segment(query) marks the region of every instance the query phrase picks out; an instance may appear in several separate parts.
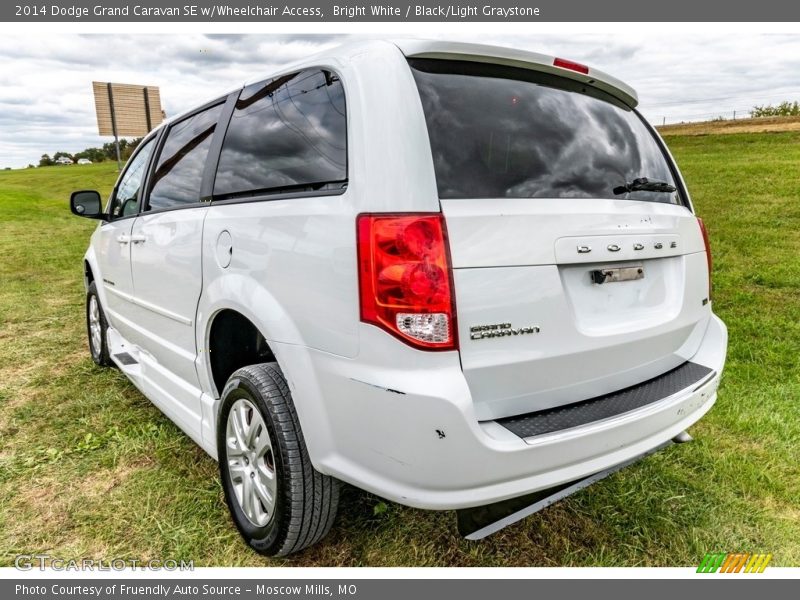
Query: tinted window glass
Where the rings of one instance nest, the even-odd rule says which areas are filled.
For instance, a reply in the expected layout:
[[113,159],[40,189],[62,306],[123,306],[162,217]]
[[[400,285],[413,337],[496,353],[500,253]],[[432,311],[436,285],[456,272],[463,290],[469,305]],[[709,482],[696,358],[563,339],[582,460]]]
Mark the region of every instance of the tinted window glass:
[[343,87],[336,75],[322,71],[304,71],[299,73],[252,85],[243,90],[238,100],[224,140],[214,187],[214,195],[222,197],[245,193],[308,188],[315,189],[327,183],[344,181],[347,177],[346,164],[346,114]]
[[139,193],[153,148],[153,140],[151,139],[141,146],[130,160],[120,181],[108,212],[114,217],[129,216],[138,213],[138,205]]
[[416,60],[411,63],[421,98],[430,138],[439,195],[443,198],[514,197],[549,198],[616,198],[678,203],[677,193],[640,191],[615,193],[615,188],[642,177],[675,185],[673,174],[659,145],[638,114],[609,95],[556,76],[520,69],[451,61]]
[[158,159],[158,164],[154,172],[149,199],[149,209],[160,209],[174,207],[200,201],[200,189],[206,160],[214,131],[222,109],[222,105],[218,105],[171,126]]

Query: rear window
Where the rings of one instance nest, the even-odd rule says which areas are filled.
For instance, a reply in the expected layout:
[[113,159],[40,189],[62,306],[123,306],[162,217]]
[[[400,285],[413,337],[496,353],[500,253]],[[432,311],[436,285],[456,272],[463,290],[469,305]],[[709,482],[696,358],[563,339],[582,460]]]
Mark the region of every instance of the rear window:
[[677,187],[673,173],[662,149],[638,113],[604,92],[561,77],[524,69],[455,61],[412,59],[410,63],[420,94],[429,133],[439,196],[445,198],[605,198],[680,203],[677,192],[621,191],[616,189],[638,178],[661,181]]

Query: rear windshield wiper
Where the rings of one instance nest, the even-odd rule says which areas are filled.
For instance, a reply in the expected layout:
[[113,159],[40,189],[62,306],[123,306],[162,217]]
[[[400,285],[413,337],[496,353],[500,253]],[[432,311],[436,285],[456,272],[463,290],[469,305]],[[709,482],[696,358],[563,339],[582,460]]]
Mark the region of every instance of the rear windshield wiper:
[[671,193],[676,191],[676,187],[666,182],[662,181],[649,179],[645,177],[637,178],[630,182],[626,182],[625,185],[613,188],[613,194],[618,195],[626,193],[639,191]]

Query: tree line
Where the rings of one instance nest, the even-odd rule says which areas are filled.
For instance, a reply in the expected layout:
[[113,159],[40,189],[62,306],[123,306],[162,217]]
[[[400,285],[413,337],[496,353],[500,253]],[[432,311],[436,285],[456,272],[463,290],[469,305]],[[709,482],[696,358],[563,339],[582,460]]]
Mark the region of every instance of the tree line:
[[[42,167],[55,165],[60,158],[66,158],[74,163],[83,158],[90,160],[94,163],[109,160],[116,160],[116,151],[114,142],[109,142],[100,147],[90,147],[74,154],[62,151],[55,152],[52,156],[46,153],[41,156],[38,166]],[[121,159],[126,162],[143,138],[140,137],[130,140],[124,138],[119,140],[120,154]],[[30,168],[35,165],[29,165]]]
[[751,112],[751,116],[755,118],[761,117],[784,116],[800,116],[800,104],[796,101],[793,102],[785,101],[777,105],[755,106]]

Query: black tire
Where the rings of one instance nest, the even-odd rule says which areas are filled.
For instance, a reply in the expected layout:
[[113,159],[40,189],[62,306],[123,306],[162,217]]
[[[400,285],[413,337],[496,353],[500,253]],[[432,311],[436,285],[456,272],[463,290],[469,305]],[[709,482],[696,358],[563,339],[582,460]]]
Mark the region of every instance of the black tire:
[[[222,405],[217,427],[217,445],[221,481],[231,516],[240,534],[248,545],[261,554],[272,556],[283,556],[300,551],[318,542],[329,533],[337,512],[339,497],[339,481],[320,473],[312,467],[290,392],[280,369],[276,363],[264,363],[239,369],[231,375],[222,394]],[[233,406],[247,406],[248,402],[258,410],[269,435],[271,462],[265,455],[264,460],[276,475],[275,503],[271,510],[266,510],[267,504],[260,502],[261,516],[269,513],[269,521],[261,525],[247,517],[235,489],[230,464],[238,465],[242,470],[242,458],[237,456],[235,436],[228,436],[229,417]],[[250,455],[253,470],[258,469],[254,455]],[[243,487],[239,493],[246,494]]]
[[[86,297],[86,314],[87,334],[89,349],[93,360],[98,366],[105,367],[115,366],[110,357],[107,342],[107,331],[108,327],[104,312],[97,292],[96,283],[92,281],[89,286]],[[100,333],[99,347],[97,347],[93,339],[91,317],[91,309],[93,299],[96,304],[98,312]]]

